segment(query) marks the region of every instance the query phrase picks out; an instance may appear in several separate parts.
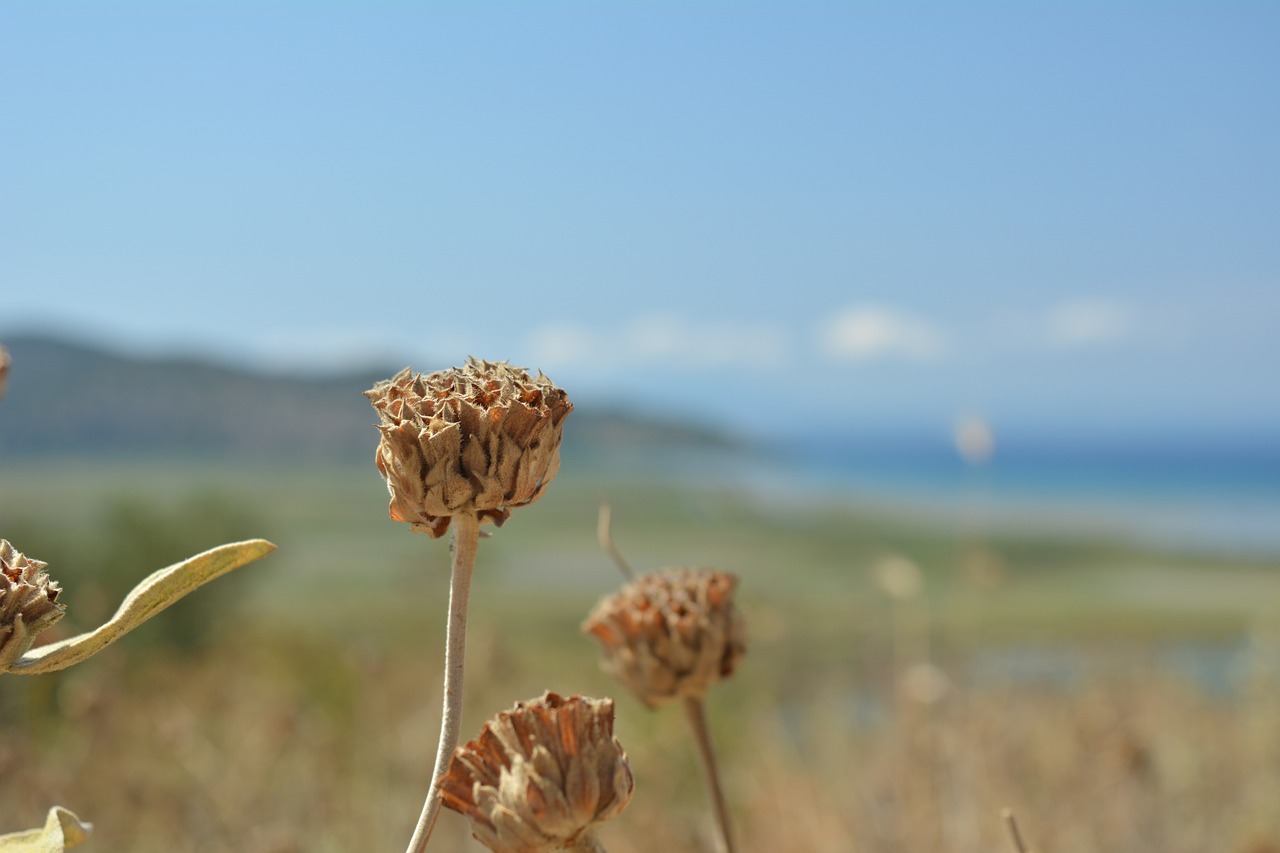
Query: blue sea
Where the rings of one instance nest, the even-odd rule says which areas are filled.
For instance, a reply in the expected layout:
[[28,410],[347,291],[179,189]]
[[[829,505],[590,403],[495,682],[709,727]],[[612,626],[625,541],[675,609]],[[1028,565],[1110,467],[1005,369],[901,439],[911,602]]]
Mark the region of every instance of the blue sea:
[[1280,555],[1280,441],[1258,436],[1247,439],[1109,440],[1036,439],[1002,441],[988,460],[979,464],[967,463],[946,439],[831,436],[773,446],[768,456],[773,489],[784,482],[798,497],[809,491],[854,502],[941,517],[963,525],[1005,529],[1018,526],[1085,532],[1126,538],[1161,547]]
[[725,485],[777,506],[801,508],[810,504],[838,502],[874,510],[913,515],[978,533],[1017,530],[1082,534],[1126,540],[1148,547],[1274,557],[1280,556],[1280,437],[1147,440],[1003,439],[983,464],[967,464],[946,436],[827,436],[760,443],[730,450],[685,449],[677,452],[636,453],[629,474]]

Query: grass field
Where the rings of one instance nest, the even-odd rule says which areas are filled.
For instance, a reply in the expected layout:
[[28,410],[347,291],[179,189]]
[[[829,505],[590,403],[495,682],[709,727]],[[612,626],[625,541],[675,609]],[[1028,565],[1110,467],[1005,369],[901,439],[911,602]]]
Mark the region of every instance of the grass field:
[[[710,705],[743,848],[754,851],[992,851],[1006,849],[998,810],[1013,807],[1038,851],[1280,851],[1280,561],[1163,552],[1046,529],[1016,531],[976,521],[964,527],[836,504],[782,505],[714,483],[674,485],[566,469],[546,496],[481,544],[472,609],[465,738],[494,713],[548,689],[618,697],[618,736],[633,758],[637,797],[602,837],[613,852],[714,849],[695,761],[679,709],[649,712],[599,672],[595,647],[577,629],[590,607],[622,580],[594,539],[599,500],[613,505],[615,540],[637,570],[699,564],[737,572],[751,646],[739,675],[712,691]],[[67,805],[98,826],[89,850],[120,851],[370,851],[403,849],[425,792],[437,731],[448,548],[386,519],[386,494],[371,465],[200,462],[153,460],[5,463],[0,469],[0,535],[49,566],[71,609],[58,631],[82,631],[113,608],[122,587],[168,562],[230,539],[264,536],[281,550],[196,594],[85,665],[58,675],[0,680],[0,830],[36,825],[53,802]],[[894,600],[877,583],[877,566],[895,554],[915,563],[924,579],[920,595]],[[433,843],[441,849],[478,850],[459,817],[446,813]]]

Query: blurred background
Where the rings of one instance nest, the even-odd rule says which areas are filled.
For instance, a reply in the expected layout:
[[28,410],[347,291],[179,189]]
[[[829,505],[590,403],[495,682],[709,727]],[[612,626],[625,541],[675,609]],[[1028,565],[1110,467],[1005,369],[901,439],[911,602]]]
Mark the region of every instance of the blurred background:
[[[95,850],[393,850],[407,839],[426,787],[437,727],[448,549],[388,520],[366,387],[406,366],[436,370],[475,356],[544,370],[573,400],[557,482],[480,547],[464,737],[497,711],[547,690],[618,696],[618,731],[637,772],[637,799],[604,835],[611,850],[713,849],[694,757],[677,712],[650,712],[605,678],[577,624],[621,579],[594,538],[598,503],[613,504],[615,540],[636,569],[701,564],[737,572],[752,645],[742,670],[709,697],[733,809],[746,850],[1007,850],[998,811],[1011,806],[1036,850],[1280,852],[1280,394],[1267,366],[1280,362],[1280,114],[1280,7],[1265,3],[303,3],[11,2],[0,8],[0,66],[7,125],[0,166],[0,340],[14,362],[0,413],[0,536],[49,566],[70,607],[61,635],[94,627],[147,572],[224,541],[263,535],[281,550],[184,601],[94,660],[58,676],[0,681],[0,832],[36,825],[55,801],[97,823]],[[461,818],[444,815],[440,843],[475,850]]]

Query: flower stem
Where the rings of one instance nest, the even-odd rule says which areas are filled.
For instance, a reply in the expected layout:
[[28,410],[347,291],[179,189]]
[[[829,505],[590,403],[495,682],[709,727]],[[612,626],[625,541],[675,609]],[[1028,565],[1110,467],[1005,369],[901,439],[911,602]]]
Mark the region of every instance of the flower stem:
[[599,509],[597,533],[600,545],[614,560],[626,580],[630,581],[634,579],[634,573],[618,548],[614,545],[611,535],[611,506],[606,502],[602,502]]
[[686,714],[694,737],[717,824],[720,832],[721,848],[724,853],[735,853],[735,846],[728,812],[708,726],[704,700],[696,697],[685,697],[684,704]]
[[469,595],[479,537],[479,520],[476,514],[455,515],[452,520],[453,528],[451,579],[446,641],[444,693],[441,732],[431,786],[406,853],[423,853],[441,808],[441,783],[448,769],[458,738],[462,713],[466,624]]
[[1006,827],[1012,849],[1017,853],[1027,853],[1028,849],[1023,841],[1015,816],[1011,809],[1006,808],[1002,810],[1002,817]]

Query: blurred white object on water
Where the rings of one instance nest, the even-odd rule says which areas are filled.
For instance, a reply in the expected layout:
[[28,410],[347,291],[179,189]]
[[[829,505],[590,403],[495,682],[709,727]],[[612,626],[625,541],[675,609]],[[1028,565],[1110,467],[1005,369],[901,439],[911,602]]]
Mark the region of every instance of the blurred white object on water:
[[965,415],[958,420],[954,433],[954,440],[957,451],[966,462],[975,466],[984,464],[989,461],[995,451],[995,438],[992,428],[983,418],[975,415]]

